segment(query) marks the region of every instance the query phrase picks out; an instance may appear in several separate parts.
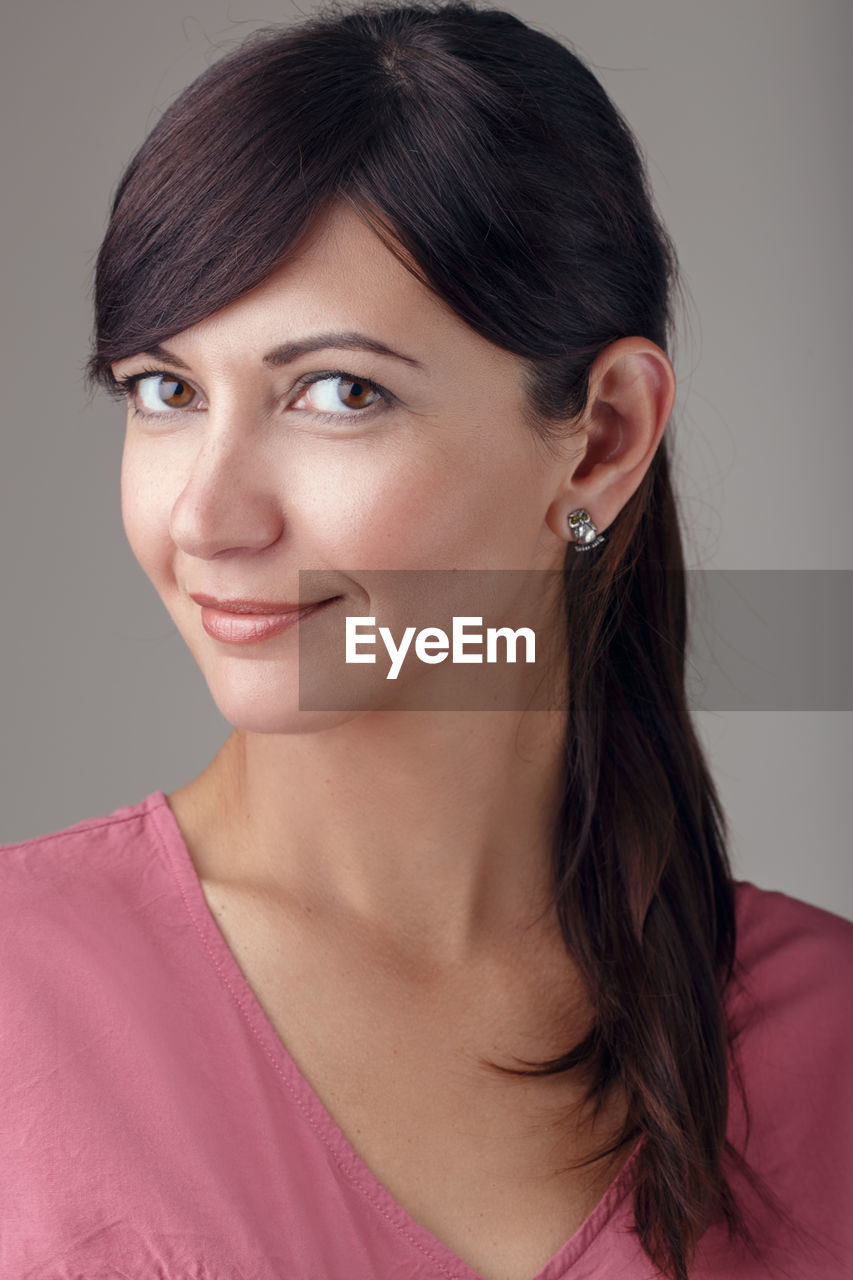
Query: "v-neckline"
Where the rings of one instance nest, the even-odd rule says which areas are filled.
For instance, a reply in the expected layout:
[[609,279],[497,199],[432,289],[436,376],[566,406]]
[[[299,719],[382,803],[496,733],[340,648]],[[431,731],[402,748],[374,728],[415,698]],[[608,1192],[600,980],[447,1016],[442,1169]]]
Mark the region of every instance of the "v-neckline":
[[[482,1276],[409,1213],[364,1162],[295,1062],[263,1008],[226,941],[209,906],[183,833],[163,791],[155,790],[142,804],[153,817],[190,918],[223,986],[237,1006],[276,1074],[281,1079],[308,1124],[328,1149],[342,1175],[360,1191],[376,1212],[435,1266],[437,1274],[451,1280],[483,1280]],[[570,1270],[581,1260],[630,1190],[634,1169],[643,1142],[641,1138],[590,1214],[531,1280],[571,1280]]]

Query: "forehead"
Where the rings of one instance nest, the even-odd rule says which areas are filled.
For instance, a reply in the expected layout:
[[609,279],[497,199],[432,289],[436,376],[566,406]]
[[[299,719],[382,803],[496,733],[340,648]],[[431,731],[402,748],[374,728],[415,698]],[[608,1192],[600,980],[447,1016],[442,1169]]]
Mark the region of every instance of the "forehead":
[[489,342],[463,321],[398,259],[356,210],[345,202],[338,202],[316,219],[294,254],[250,292],[169,339],[168,346],[185,359],[215,359],[220,368],[232,361],[254,360],[275,345],[319,333],[358,331],[398,351],[409,352],[421,365],[463,373],[474,365],[488,373],[500,372],[516,380],[519,358]]
[[297,329],[338,321],[357,320],[380,323],[393,332],[398,324],[456,325],[467,327],[396,258],[358,212],[346,203],[336,204],[316,220],[296,251],[260,285],[216,314],[217,324],[240,326],[267,311],[283,317]]

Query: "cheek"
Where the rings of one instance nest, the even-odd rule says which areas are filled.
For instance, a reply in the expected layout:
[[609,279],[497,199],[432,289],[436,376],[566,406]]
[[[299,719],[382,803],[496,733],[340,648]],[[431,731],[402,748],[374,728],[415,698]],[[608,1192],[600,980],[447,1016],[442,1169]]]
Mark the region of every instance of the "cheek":
[[518,459],[507,460],[498,454],[469,456],[460,449],[451,456],[419,450],[417,455],[393,457],[374,455],[352,456],[344,465],[316,466],[306,472],[298,494],[291,488],[294,516],[326,561],[351,569],[410,567],[458,564],[468,556],[480,562],[486,549],[513,548],[521,531],[518,520],[529,517],[534,505],[531,495],[525,493],[523,475]]
[[436,468],[424,459],[387,446],[337,448],[306,453],[288,471],[286,482],[282,484],[282,512],[285,528],[290,517],[290,550],[296,561],[311,561],[317,554],[325,563],[345,569],[396,567],[407,560],[407,551],[430,537],[430,529],[440,525],[436,504],[437,481]]
[[120,492],[122,521],[126,537],[134,555],[148,577],[155,580],[159,568],[168,562],[170,504],[156,477],[143,467],[138,466],[126,449],[121,468]]

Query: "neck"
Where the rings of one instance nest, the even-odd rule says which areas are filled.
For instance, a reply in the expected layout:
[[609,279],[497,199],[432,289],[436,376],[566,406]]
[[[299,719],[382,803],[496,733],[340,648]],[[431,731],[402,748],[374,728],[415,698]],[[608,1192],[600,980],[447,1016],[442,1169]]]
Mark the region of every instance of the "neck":
[[551,883],[551,849],[562,784],[562,733],[566,724],[561,712],[369,713],[325,732],[300,735],[233,733],[206,771],[173,798],[192,804],[196,828],[204,833],[195,856],[201,878],[251,887],[276,901],[336,919],[415,959],[440,955],[447,964],[467,963],[536,926],[546,909]]

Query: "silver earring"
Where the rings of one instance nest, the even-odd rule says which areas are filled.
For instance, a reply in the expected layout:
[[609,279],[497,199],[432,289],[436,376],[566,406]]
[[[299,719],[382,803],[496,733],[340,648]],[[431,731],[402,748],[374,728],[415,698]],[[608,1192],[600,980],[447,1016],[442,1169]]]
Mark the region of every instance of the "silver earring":
[[568,520],[569,532],[574,535],[576,552],[587,552],[605,541],[605,534],[597,534],[596,527],[593,523],[588,512],[583,508],[570,513]]

